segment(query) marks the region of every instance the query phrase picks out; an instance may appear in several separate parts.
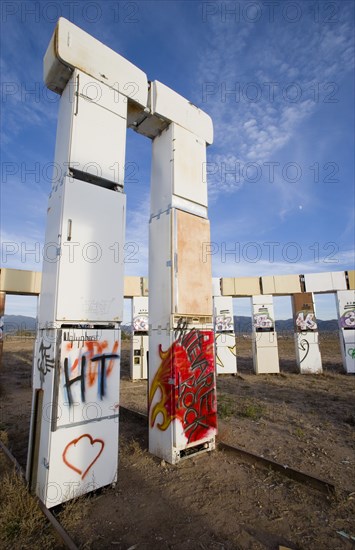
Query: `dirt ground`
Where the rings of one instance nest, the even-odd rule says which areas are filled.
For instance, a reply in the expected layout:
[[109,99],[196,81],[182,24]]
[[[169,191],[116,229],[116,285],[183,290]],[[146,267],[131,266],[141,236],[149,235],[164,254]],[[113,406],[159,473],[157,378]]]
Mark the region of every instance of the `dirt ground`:
[[[251,550],[278,549],[282,545],[291,549],[334,550],[355,548],[345,534],[355,537],[355,440],[355,377],[343,373],[338,337],[329,334],[320,338],[324,372],[321,376],[297,374],[293,338],[284,336],[278,340],[282,368],[279,375],[254,375],[252,370],[251,343],[248,339],[237,339],[238,375],[218,377],[219,439],[329,481],[336,486],[336,496],[328,496],[273,472],[255,466],[227,451],[217,451],[181,461],[178,466],[170,466],[147,452],[147,427],[144,421],[137,420],[122,412],[120,422],[119,474],[116,485],[77,500],[77,508],[85,509],[85,514],[78,514],[69,531],[78,546],[93,549],[115,548],[125,550],[196,550]],[[6,430],[9,447],[21,465],[25,468],[31,403],[31,371],[33,339],[12,337],[5,341],[2,369],[0,373],[0,429]],[[129,377],[129,343],[123,342],[121,388],[121,405],[146,413],[146,381],[130,382]],[[9,548],[25,548],[24,544],[15,541]],[[37,546],[32,544],[30,548],[43,548],[39,537]]]

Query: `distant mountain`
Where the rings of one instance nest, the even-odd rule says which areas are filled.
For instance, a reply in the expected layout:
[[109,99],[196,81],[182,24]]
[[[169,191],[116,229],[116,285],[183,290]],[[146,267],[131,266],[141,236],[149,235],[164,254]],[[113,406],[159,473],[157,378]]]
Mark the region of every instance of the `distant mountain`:
[[[252,327],[251,318],[246,316],[234,316],[234,325],[236,333],[249,333],[252,331]],[[319,332],[332,332],[338,330],[338,322],[336,319],[330,320],[325,320],[325,321],[317,319],[317,323]],[[276,320],[276,331],[281,333],[282,332],[293,332],[294,328],[293,319],[289,319],[285,320]]]
[[4,333],[23,331],[36,331],[36,325],[37,323],[35,318],[27,316],[17,315],[4,315]]
[[338,331],[339,329],[338,321],[334,319],[335,320],[324,320],[326,321],[321,320],[317,320],[318,328],[320,332],[329,332]]
[[130,324],[122,324],[121,327],[121,331],[126,334],[131,334],[132,332],[132,325]]
[[249,333],[252,331],[252,327],[251,318],[246,316],[234,316],[234,329],[236,333]]
[[[36,331],[36,319],[32,317],[17,315],[4,315],[4,329],[5,333],[23,331]],[[252,330],[251,318],[246,316],[234,316],[234,325],[236,333],[250,333]],[[330,332],[338,330],[338,322],[335,320],[317,320],[319,332]],[[276,320],[276,328],[277,332],[293,332],[294,327],[292,318],[285,320]],[[121,326],[123,332],[127,333],[131,333],[131,325],[126,324]]]

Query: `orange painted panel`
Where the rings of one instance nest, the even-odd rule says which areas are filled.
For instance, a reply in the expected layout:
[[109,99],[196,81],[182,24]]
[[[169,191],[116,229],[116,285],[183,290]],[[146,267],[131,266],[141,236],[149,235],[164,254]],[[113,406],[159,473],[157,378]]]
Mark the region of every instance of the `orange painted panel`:
[[203,253],[206,243],[210,243],[210,225],[208,220],[182,211],[176,210],[176,238],[177,266],[175,263],[176,281],[174,292],[174,299],[175,313],[181,314],[204,315],[212,315],[212,295],[211,291],[212,281],[211,259],[210,256],[204,257]]

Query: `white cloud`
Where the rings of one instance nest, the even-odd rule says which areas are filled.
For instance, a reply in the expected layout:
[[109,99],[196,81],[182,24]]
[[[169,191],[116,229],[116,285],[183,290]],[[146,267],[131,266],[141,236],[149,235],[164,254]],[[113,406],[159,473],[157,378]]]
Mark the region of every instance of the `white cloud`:
[[[215,140],[211,157],[225,163],[231,158],[239,158],[240,162],[274,160],[280,152],[298,133],[300,128],[317,110],[325,97],[335,90],[344,75],[350,73],[354,64],[353,37],[351,18],[352,9],[344,4],[336,4],[338,23],[323,23],[316,27],[311,18],[303,18],[301,22],[292,25],[281,22],[276,28],[276,23],[264,23],[262,28],[263,36],[258,37],[259,27],[243,22],[236,27],[230,21],[213,19],[209,25],[210,39],[200,60],[198,76],[203,102],[196,102],[212,116],[215,129]],[[212,187],[213,196],[232,192],[233,186]],[[332,79],[336,81],[334,87],[324,88]],[[241,185],[237,183],[233,190],[239,190]]]

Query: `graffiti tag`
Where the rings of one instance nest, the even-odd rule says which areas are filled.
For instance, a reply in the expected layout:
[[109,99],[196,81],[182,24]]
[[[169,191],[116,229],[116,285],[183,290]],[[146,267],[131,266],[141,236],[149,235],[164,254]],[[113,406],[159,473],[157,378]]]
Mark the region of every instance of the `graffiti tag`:
[[228,350],[227,354],[233,356],[231,357],[236,357],[237,354],[236,345],[235,343],[233,346],[224,346],[221,342],[220,344],[219,340],[223,340],[223,335],[221,334],[217,334],[215,338],[216,346],[216,365],[221,367],[224,368],[224,364],[221,357],[221,352]]
[[[189,443],[208,437],[216,428],[217,423],[216,412],[216,395],[213,349],[213,331],[201,331],[197,329],[184,330],[184,325],[180,324],[175,334],[177,338],[170,348],[164,352],[159,346],[159,355],[162,361],[152,382],[149,394],[150,423],[153,428],[159,413],[163,420],[156,426],[161,430],[166,430],[174,418],[180,420],[186,437]],[[153,399],[158,389],[161,393],[161,399],[152,406]]]
[[134,331],[141,331],[148,332],[149,328],[148,316],[146,315],[138,315],[140,316],[136,316],[133,320],[133,327]]
[[349,310],[351,311],[346,311],[340,318],[340,324],[341,328],[351,328],[355,329],[355,310]]
[[64,386],[66,390],[69,406],[73,405],[72,384],[80,383],[81,402],[85,403],[87,385],[91,388],[97,381],[98,396],[100,400],[104,399],[106,392],[106,382],[107,378],[112,372],[114,365],[114,361],[120,357],[117,352],[118,348],[118,341],[115,341],[111,353],[104,352],[108,345],[107,340],[101,343],[96,341],[92,342],[86,342],[83,353],[81,349],[79,355],[71,365],[68,357],[64,357]]
[[[102,439],[95,439],[89,434],[84,434],[79,437],[69,442],[66,446],[62,454],[63,462],[71,469],[80,475],[82,480],[84,478],[103,452],[105,444]],[[82,466],[82,462],[84,462],[84,466]]]
[[315,315],[312,313],[306,313],[306,317],[304,312],[302,311],[298,313],[296,320],[296,325],[301,331],[316,330],[317,328],[317,324],[315,320]]
[[228,331],[233,331],[234,329],[233,321],[231,316],[220,315],[215,317],[215,329],[217,332]]
[[46,346],[42,339],[39,347],[37,363],[37,368],[40,373],[40,380],[43,385],[45,378],[46,374],[52,369],[54,369],[55,363],[53,351],[53,346],[51,342]]
[[305,339],[303,339],[299,341],[299,348],[304,354],[300,362],[301,363],[305,360],[308,355],[310,347],[310,346],[309,342]]
[[273,321],[269,315],[267,309],[265,313],[259,313],[254,315],[253,320],[255,329],[272,329],[273,327]]

